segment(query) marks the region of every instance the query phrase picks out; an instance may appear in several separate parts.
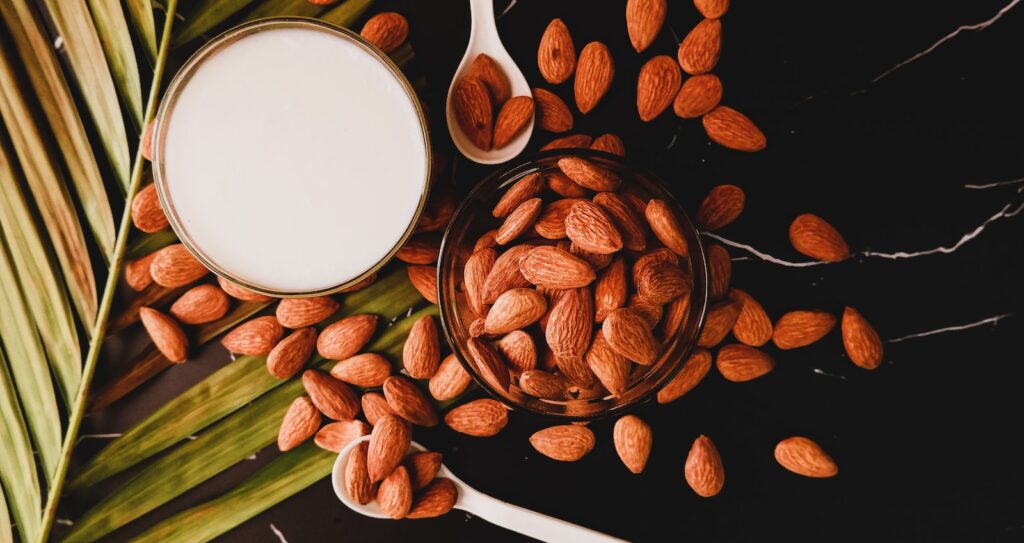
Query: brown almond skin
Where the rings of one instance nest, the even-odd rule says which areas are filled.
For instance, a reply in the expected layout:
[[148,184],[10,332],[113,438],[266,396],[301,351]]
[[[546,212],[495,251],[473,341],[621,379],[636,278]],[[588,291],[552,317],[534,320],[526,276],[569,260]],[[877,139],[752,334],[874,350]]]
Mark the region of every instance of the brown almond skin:
[[150,273],[150,268],[152,261],[155,256],[155,252],[148,255],[129,262],[125,265],[124,274],[126,283],[135,291],[141,291],[153,283],[153,279]]
[[539,398],[553,400],[561,400],[566,398],[567,388],[564,380],[559,376],[540,369],[524,371],[519,378],[519,387],[526,393]]
[[280,324],[288,328],[301,328],[314,325],[326,319],[336,312],[339,306],[338,302],[328,296],[321,296],[308,298],[287,298],[280,301],[276,310],[277,319]]
[[[581,148],[588,148],[594,139],[590,136],[585,134],[574,134],[554,139],[541,147],[538,151],[544,151],[556,149]],[[574,195],[562,195],[565,196],[576,196]]]
[[279,431],[278,440],[278,448],[283,452],[293,449],[315,434],[320,426],[321,419],[320,414],[308,396],[300,396],[293,401],[285,415]]
[[431,396],[438,401],[443,401],[455,398],[462,394],[473,380],[453,352],[443,360],[438,370],[430,379],[428,385]]
[[531,96],[518,96],[510,99],[504,103],[499,112],[495,123],[493,141],[493,145],[495,149],[503,148],[514,138],[520,134],[533,118],[535,107],[534,102]]
[[365,39],[378,47],[386,53],[390,53],[404,43],[408,35],[408,23],[405,17],[397,13],[391,12],[384,12],[371,17],[364,25],[360,33]]
[[415,233],[435,232],[442,231],[447,228],[458,206],[458,201],[451,191],[440,187],[439,190],[432,190],[426,207],[422,213],[415,229]]
[[416,379],[429,379],[437,370],[440,364],[441,356],[441,349],[437,326],[432,316],[428,315],[417,320],[411,328],[403,348],[403,367],[410,376]]
[[818,260],[828,262],[837,262],[849,258],[850,254],[849,248],[844,238],[835,228],[819,216],[811,214],[802,214],[794,219],[789,228],[789,235],[791,243],[796,250],[805,255]]
[[694,442],[688,454],[685,465],[684,472],[687,483],[699,496],[707,498],[717,495],[724,485],[725,477],[724,469],[721,458],[713,442],[702,434]]
[[382,480],[399,466],[409,446],[411,439],[411,429],[408,423],[396,415],[383,415],[374,423],[369,444],[367,463],[368,473],[372,482],[377,482]]
[[427,451],[412,453],[405,459],[403,464],[407,470],[414,490],[419,490],[427,486],[435,477],[442,463],[442,453]]
[[682,84],[673,102],[673,109],[676,115],[685,119],[691,119],[699,117],[708,113],[718,106],[722,98],[723,88],[721,80],[715,74],[707,73],[689,77]]
[[418,234],[409,239],[401,249],[395,254],[395,258],[405,263],[417,265],[427,265],[435,263],[438,258],[442,237],[436,233],[430,233],[428,234]]
[[625,391],[629,383],[629,374],[632,367],[632,363],[610,347],[602,334],[595,334],[591,345],[584,357],[587,364],[601,383],[613,396],[618,397]]
[[427,427],[434,426],[439,422],[434,405],[426,396],[419,387],[406,377],[398,375],[394,375],[385,380],[383,387],[383,393],[388,403],[397,414],[413,424]]
[[151,183],[138,192],[132,202],[132,210],[131,217],[134,225],[140,230],[147,233],[152,233],[161,230],[167,226],[169,222],[160,204],[154,182]]
[[709,295],[711,300],[720,300],[728,294],[731,277],[731,258],[726,248],[719,244],[712,243],[707,246],[707,258],[709,270]]
[[799,310],[784,314],[775,324],[772,339],[776,346],[785,350],[807,346],[817,341],[830,332],[836,323],[836,317],[824,311],[809,311]]
[[544,130],[555,133],[561,133],[571,130],[573,126],[573,115],[563,100],[551,92],[541,88],[533,88],[532,92],[535,105],[535,125]]
[[437,273],[436,267],[432,266],[407,266],[407,273],[410,281],[415,288],[425,299],[431,303],[436,304],[438,300],[436,287]]
[[463,133],[477,148],[486,151],[492,149],[493,121],[493,105],[490,93],[487,87],[480,79],[473,77],[464,77],[455,84],[452,97],[452,107],[458,124]]
[[155,119],[151,119],[146,125],[140,138],[140,153],[146,161],[152,161],[152,141]]
[[187,358],[188,340],[180,326],[174,319],[158,311],[148,307],[142,307],[139,311],[141,321],[143,325],[154,344],[164,357],[171,362],[176,363],[184,362]]
[[508,216],[499,228],[495,238],[496,243],[500,245],[506,245],[517,238],[528,230],[534,224],[541,212],[543,205],[543,200],[540,198],[532,198],[522,203],[511,213]]
[[580,157],[564,157],[558,160],[558,167],[565,175],[584,188],[596,191],[615,191],[621,187],[622,181],[615,173],[588,160]]
[[192,255],[184,245],[179,243],[167,246],[157,251],[150,265],[150,272],[154,281],[161,286],[168,288],[176,288],[190,284],[207,275],[210,271]]
[[637,83],[637,110],[642,121],[648,122],[656,118],[673,104],[682,83],[682,75],[675,59],[666,55],[659,55],[648,60],[641,68]]
[[334,360],[342,360],[353,356],[361,350],[371,338],[377,326],[378,316],[370,314],[363,314],[344,318],[325,327],[317,339],[317,353],[324,358]]
[[564,198],[550,203],[546,205],[537,221],[534,225],[534,229],[541,237],[551,240],[559,240],[566,237],[566,228],[565,221],[572,207],[578,202],[584,200],[577,198]]
[[734,382],[746,382],[762,376],[772,371],[775,365],[774,360],[767,354],[756,348],[740,344],[731,344],[720,347],[716,360],[716,365],[720,373],[728,380]]
[[472,401],[461,405],[448,412],[445,417],[445,423],[454,431],[468,435],[479,437],[487,437],[497,435],[508,423],[508,411],[502,403],[489,398]]
[[561,19],[555,18],[550,22],[541,38],[538,50],[538,67],[542,76],[548,83],[559,84],[565,81],[570,77],[576,66],[576,57],[575,48],[569,30]]
[[589,285],[596,278],[596,274],[589,263],[573,255],[569,252],[553,246],[539,246],[531,251],[520,263],[520,270],[522,274],[529,282],[538,287],[561,290],[581,287]]
[[229,296],[242,301],[266,303],[272,301],[274,298],[250,290],[236,284],[228,280],[218,276],[218,284]]
[[661,404],[667,404],[680,398],[696,387],[709,371],[712,364],[712,354],[707,350],[699,347],[690,356],[679,371],[657,394],[657,401]]
[[587,44],[581,51],[578,58],[574,84],[574,90],[577,107],[581,113],[586,114],[594,109],[609,89],[615,73],[614,61],[607,46],[600,42],[595,41]]
[[497,229],[492,229],[479,237],[474,246],[474,254],[488,248],[494,248],[498,245],[494,239],[497,234]]
[[530,438],[530,442],[538,452],[552,459],[565,462],[577,461],[591,451],[595,443],[595,437],[592,431],[585,426],[573,424],[554,426],[536,432]]
[[587,252],[606,255],[617,252],[623,248],[623,241],[621,235],[608,216],[599,206],[588,200],[581,200],[573,205],[565,219],[566,234],[574,245]]
[[613,192],[601,192],[593,197],[593,202],[599,206],[612,220],[613,224],[622,236],[624,248],[635,251],[641,251],[646,249],[648,229],[645,217],[635,213],[630,205],[617,194]]
[[362,353],[337,362],[332,368],[330,372],[333,377],[350,384],[361,387],[380,387],[391,374],[391,364],[387,358],[377,353]]
[[449,512],[454,506],[458,499],[458,491],[456,486],[450,479],[438,478],[425,487],[415,498],[411,508],[405,518],[412,519],[433,518]]
[[684,326],[688,319],[690,311],[690,295],[686,294],[677,298],[665,306],[663,313],[663,317],[658,327],[658,335],[662,341],[667,342]]
[[590,345],[593,328],[594,317],[593,300],[588,288],[584,287],[564,291],[564,293],[551,310],[545,335],[548,346],[558,358],[564,358],[581,359]]
[[613,440],[617,454],[630,472],[638,474],[644,470],[652,447],[653,439],[653,433],[651,427],[636,415],[626,415],[616,421],[613,431]]
[[501,68],[490,56],[481,53],[476,57],[467,70],[465,77],[471,77],[479,79],[487,87],[492,103],[496,106],[500,106],[510,99],[511,95],[511,86],[506,75]]
[[741,305],[741,309],[733,326],[732,331],[735,338],[742,343],[756,347],[762,346],[772,339],[774,329],[772,322],[763,308],[751,295],[739,289],[732,288],[729,297]]
[[634,362],[645,365],[649,365],[656,361],[659,351],[658,342],[654,337],[647,321],[634,310],[627,308],[621,308],[609,313],[602,326],[602,332],[609,345],[618,353]]
[[172,304],[170,311],[173,316],[184,324],[196,325],[214,321],[224,316],[230,308],[230,304],[227,294],[215,285],[205,284],[191,288],[187,291]]
[[626,15],[627,31],[631,43],[636,52],[642,52],[652,43],[662,28],[667,12],[667,0],[628,0],[626,7]]
[[368,444],[364,441],[352,449],[345,467],[344,481],[347,495],[357,503],[365,505],[374,500],[377,489],[375,484],[371,482],[367,470],[367,458]]
[[306,364],[316,345],[317,334],[315,328],[309,327],[296,330],[276,344],[267,357],[267,368],[269,373],[277,379],[289,379],[300,371]]
[[546,174],[546,179],[548,186],[552,191],[566,199],[573,198],[585,198],[591,196],[591,191],[582,187],[561,172],[550,172]]
[[745,194],[742,189],[734,185],[724,184],[712,188],[702,202],[697,212],[695,220],[700,228],[705,231],[713,231],[724,227],[733,222],[743,211],[745,204]]
[[345,383],[334,378],[325,372],[310,369],[303,373],[302,380],[304,388],[313,403],[321,413],[333,420],[349,420],[355,418],[360,409],[360,400],[356,393]]
[[533,245],[521,244],[509,248],[497,258],[484,283],[483,294],[483,304],[493,304],[501,294],[511,289],[529,287],[530,283],[525,279],[520,270],[522,261],[533,249]]
[[467,340],[467,347],[474,361],[477,372],[491,386],[500,390],[507,390],[510,385],[509,369],[501,354],[491,345],[475,336]]
[[236,354],[257,356],[269,354],[273,348],[283,336],[284,329],[274,316],[265,316],[255,318],[240,325],[226,334],[221,340],[222,345],[231,352]]
[[652,231],[658,239],[663,244],[678,256],[688,257],[688,245],[679,222],[674,213],[665,201],[653,199],[648,202],[645,212],[645,216]]
[[616,257],[612,262],[602,273],[595,284],[594,289],[595,322],[602,323],[610,312],[624,306],[628,298],[628,286],[626,277],[625,262],[621,257]]
[[376,500],[382,512],[393,519],[403,519],[412,507],[413,491],[407,469],[403,466],[398,466],[395,470],[382,480],[378,489]]
[[726,299],[713,305],[708,312],[705,323],[704,329],[698,339],[698,345],[707,348],[713,347],[721,343],[731,330],[739,315],[742,308],[740,304],[732,300]]
[[774,454],[778,463],[791,472],[808,477],[817,478],[826,478],[834,476],[838,473],[838,467],[834,460],[815,442],[807,438],[799,436],[795,436],[780,441],[775,448]]
[[722,17],[728,10],[730,2],[729,0],[694,0],[694,4],[698,11],[706,18],[717,19]]
[[719,58],[721,50],[722,34],[722,23],[717,19],[710,19],[706,18],[696,25],[681,42],[678,51],[678,60],[680,65],[685,72],[694,75],[706,73],[713,69]]
[[608,133],[597,137],[590,146],[591,149],[605,152],[616,155],[621,157],[625,157],[626,153],[624,142],[618,135]]
[[375,392],[369,392],[362,395],[361,402],[362,410],[370,426],[375,426],[380,419],[387,415],[398,416],[391,408],[383,394]]
[[537,364],[537,354],[533,339],[531,335],[521,330],[514,330],[497,341],[494,345],[503,356],[514,371],[519,372],[530,370],[535,368]]
[[488,312],[484,325],[484,333],[491,335],[502,335],[528,326],[538,321],[547,312],[547,302],[543,295],[532,289],[518,288],[509,290],[499,296]]
[[679,259],[670,249],[662,247],[649,252],[637,258],[634,263],[631,272],[631,279],[634,284],[638,283],[641,272],[646,267],[659,262],[667,263],[675,266],[679,266]]
[[524,176],[511,186],[502,196],[492,211],[493,218],[505,218],[522,203],[539,195],[543,189],[545,185],[544,177],[539,173],[535,172]]
[[638,270],[636,286],[637,293],[645,302],[660,305],[664,304],[690,291],[690,278],[678,267],[666,262],[655,262]]
[[325,425],[318,431],[314,437],[315,444],[322,449],[337,453],[354,440],[369,434],[371,430],[370,425],[363,421],[359,420],[347,420],[334,422]]
[[868,322],[856,309],[847,306],[842,316],[841,325],[842,337],[845,350],[853,363],[864,369],[872,370],[877,368],[881,363],[884,351],[882,341],[875,329]]
[[727,106],[720,105],[702,117],[702,123],[709,138],[716,143],[724,147],[739,151],[750,152],[760,151],[766,147],[766,137],[760,129],[747,117],[741,113]]
[[468,259],[464,267],[463,282],[463,288],[466,295],[466,299],[474,313],[478,316],[485,316],[490,306],[484,302],[486,281],[497,260],[497,251],[489,247],[476,250]]

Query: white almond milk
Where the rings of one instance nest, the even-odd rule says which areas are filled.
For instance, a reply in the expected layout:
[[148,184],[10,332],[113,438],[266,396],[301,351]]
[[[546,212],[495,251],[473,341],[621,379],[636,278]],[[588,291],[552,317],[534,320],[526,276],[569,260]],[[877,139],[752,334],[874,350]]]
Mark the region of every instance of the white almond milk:
[[418,111],[402,83],[383,63],[350,38],[327,29],[301,25],[269,28],[239,38],[199,63],[165,116],[160,127],[163,194],[177,219],[176,226],[203,257],[228,275],[260,288],[284,293],[308,293],[335,287],[360,276],[388,255],[410,227],[426,189],[427,151]]

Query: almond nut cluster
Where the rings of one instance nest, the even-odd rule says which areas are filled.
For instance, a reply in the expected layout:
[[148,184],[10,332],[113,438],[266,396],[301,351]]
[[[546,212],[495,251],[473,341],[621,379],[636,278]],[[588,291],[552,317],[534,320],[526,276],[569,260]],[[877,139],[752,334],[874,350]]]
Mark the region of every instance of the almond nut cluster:
[[534,99],[529,96],[513,96],[508,78],[494,59],[485,54],[479,54],[470,65],[463,76],[455,84],[452,95],[452,106],[459,126],[468,139],[478,148],[485,151],[504,147],[525,128],[534,117]]

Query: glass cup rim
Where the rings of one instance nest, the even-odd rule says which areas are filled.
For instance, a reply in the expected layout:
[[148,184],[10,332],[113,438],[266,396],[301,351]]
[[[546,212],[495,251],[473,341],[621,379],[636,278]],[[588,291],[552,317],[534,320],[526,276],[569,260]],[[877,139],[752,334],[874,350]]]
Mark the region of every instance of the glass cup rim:
[[[650,401],[661,389],[675,377],[698,346],[697,341],[704,327],[710,304],[709,273],[705,247],[699,230],[679,202],[660,177],[647,168],[642,168],[624,157],[602,151],[578,148],[544,150],[526,158],[522,157],[485,176],[461,201],[443,235],[438,260],[438,269],[435,287],[438,294],[439,317],[443,334],[457,360],[478,385],[492,398],[511,408],[551,418],[573,422],[599,420],[623,413]],[[518,403],[497,392],[461,354],[455,335],[449,309],[455,307],[456,301],[446,299],[445,281],[446,263],[457,248],[451,239],[461,217],[465,216],[466,211],[474,206],[483,195],[498,188],[497,182],[502,178],[519,179],[537,168],[530,169],[538,162],[555,156],[576,156],[584,158],[597,158],[616,162],[622,167],[642,175],[653,183],[671,199],[670,206],[681,215],[686,227],[693,231],[696,244],[696,253],[690,250],[700,265],[703,288],[698,318],[694,330],[693,341],[683,347],[673,368],[664,375],[645,393],[622,404],[590,414],[571,414],[546,411],[525,403]],[[679,340],[684,327],[680,327],[673,336],[675,343]]]
[[[169,83],[153,119],[152,148],[152,175],[157,194],[172,229],[179,240],[200,263],[220,277],[254,292],[278,298],[295,298],[321,296],[338,293],[367,279],[387,265],[414,232],[420,217],[426,206],[432,183],[432,155],[429,128],[425,113],[415,90],[404,74],[388,55],[356,32],[314,18],[289,16],[263,18],[238,25],[223,32],[204,44],[187,59]],[[356,277],[340,284],[312,291],[283,291],[253,284],[229,272],[206,255],[188,233],[176,211],[168,192],[164,163],[163,150],[166,134],[163,130],[166,120],[170,118],[182,90],[201,65],[220,50],[245,37],[261,31],[280,28],[300,28],[316,30],[337,36],[356,44],[384,65],[403,89],[412,104],[418,120],[424,149],[425,164],[422,194],[405,231],[392,248],[375,264]]]

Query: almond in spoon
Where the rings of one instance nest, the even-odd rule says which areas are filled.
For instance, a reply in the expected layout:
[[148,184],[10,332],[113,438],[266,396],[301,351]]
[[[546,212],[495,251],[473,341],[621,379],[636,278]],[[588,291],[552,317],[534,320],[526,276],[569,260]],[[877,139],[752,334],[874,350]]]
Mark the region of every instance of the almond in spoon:
[[533,118],[535,106],[531,96],[517,96],[506,101],[498,113],[494,128],[493,144],[495,149],[503,148],[526,127]]

